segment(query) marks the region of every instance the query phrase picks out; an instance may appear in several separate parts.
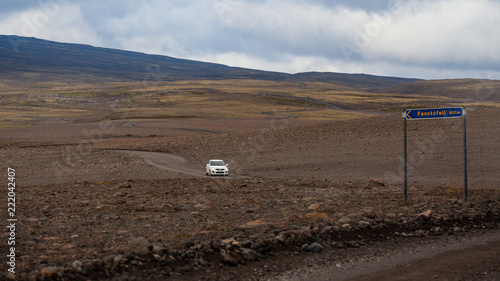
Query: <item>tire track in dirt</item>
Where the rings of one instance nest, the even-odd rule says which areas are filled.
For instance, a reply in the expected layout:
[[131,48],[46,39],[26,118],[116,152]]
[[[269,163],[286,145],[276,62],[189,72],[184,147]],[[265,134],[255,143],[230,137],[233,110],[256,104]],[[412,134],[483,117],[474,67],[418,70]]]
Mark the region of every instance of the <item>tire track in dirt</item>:
[[497,229],[487,233],[472,235],[466,235],[459,237],[444,237],[434,240],[428,240],[424,242],[402,244],[398,249],[376,247],[370,252],[377,252],[377,255],[360,256],[342,265],[332,259],[326,262],[316,262],[321,264],[312,268],[306,267],[298,269],[294,272],[288,272],[276,278],[276,280],[296,281],[301,280],[334,280],[357,281],[376,281],[380,280],[395,281],[411,280],[416,281],[439,280],[476,280],[487,281],[500,280],[500,262],[497,257],[500,250],[500,233]]
[[[197,163],[193,160],[189,158],[184,156],[167,153],[157,152],[140,151],[130,150],[110,150],[110,151],[127,154],[134,157],[139,157],[144,159],[145,163],[151,166],[164,170],[180,173],[187,175],[198,177],[203,177],[207,176],[205,173],[205,167]],[[249,178],[249,176],[244,176],[231,174],[231,170],[228,178]]]
[[161,169],[169,171],[181,173],[194,176],[204,176],[204,167],[197,164],[191,159],[183,156],[168,153],[154,152],[143,151],[123,150],[112,150],[115,152],[123,153],[127,154],[131,156],[143,158],[147,164],[155,167]]

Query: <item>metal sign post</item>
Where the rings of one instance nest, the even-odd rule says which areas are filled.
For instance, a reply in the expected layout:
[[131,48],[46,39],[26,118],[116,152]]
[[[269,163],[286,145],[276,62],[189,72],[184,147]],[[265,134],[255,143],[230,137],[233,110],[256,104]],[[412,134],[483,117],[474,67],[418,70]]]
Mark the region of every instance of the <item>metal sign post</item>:
[[406,121],[408,119],[404,118],[404,200],[407,201],[407,138]]
[[466,112],[464,108],[460,107],[456,108],[442,108],[420,109],[408,109],[403,112],[404,124],[404,198],[407,202],[407,144],[406,121],[409,120],[423,120],[428,119],[451,118],[463,118],[463,136],[464,158],[464,189],[465,199],[468,199],[467,167],[467,160],[466,137]]
[[466,143],[467,145],[466,136],[466,113],[464,108],[463,117],[463,139],[464,159],[464,188],[465,200],[468,200],[468,188],[467,169],[467,148]]

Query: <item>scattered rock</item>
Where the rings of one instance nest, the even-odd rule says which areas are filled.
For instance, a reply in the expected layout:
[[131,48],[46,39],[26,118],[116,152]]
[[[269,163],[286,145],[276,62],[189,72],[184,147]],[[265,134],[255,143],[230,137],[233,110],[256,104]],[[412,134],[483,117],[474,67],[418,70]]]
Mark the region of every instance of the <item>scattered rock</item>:
[[297,241],[306,240],[312,237],[311,233],[309,231],[305,230],[287,230],[289,231],[284,231],[279,233],[274,240],[275,241],[284,242],[289,239],[293,241]]
[[370,222],[366,221],[359,221],[358,223],[360,227],[364,229],[364,228],[368,228],[370,226]]
[[97,271],[101,269],[103,265],[103,261],[99,260],[90,260],[92,261],[87,261],[83,263],[81,267],[83,272],[93,272]]
[[163,204],[165,205],[161,206],[161,210],[166,213],[173,213],[177,210],[170,204]]
[[197,204],[193,207],[201,211],[204,211],[208,209],[209,207],[208,205],[204,204]]
[[284,235],[280,234],[278,234],[273,241],[279,243],[285,243],[286,239],[286,237]]
[[245,261],[241,254],[239,254],[241,253],[237,251],[233,251],[231,252],[230,253],[230,254],[237,262],[241,264],[245,263]]
[[372,179],[368,182],[368,186],[375,187],[384,187],[386,186],[384,182],[382,180],[378,179]]
[[124,189],[132,188],[131,183],[130,181],[126,181],[128,182],[124,182],[116,185],[115,188]]
[[[349,250],[333,250],[333,255],[340,254],[342,258],[331,260],[332,264],[340,263],[347,268],[357,259],[369,260],[372,246],[391,244],[387,250],[400,249],[403,244],[417,245],[428,240],[423,238],[403,240],[403,237],[438,235],[444,230],[446,234],[464,235],[458,232],[468,231],[471,237],[479,233],[479,228],[497,228],[500,216],[499,193],[495,190],[478,188],[468,202],[452,198],[463,198],[453,184],[447,184],[443,187],[423,184],[413,189],[409,201],[403,202],[397,188],[379,187],[391,185],[376,179],[363,179],[353,171],[338,179],[333,176],[324,178],[308,175],[301,179],[294,175],[294,171],[311,170],[295,156],[277,160],[275,167],[284,163],[283,177],[273,177],[271,171],[262,171],[262,177],[249,176],[242,165],[233,164],[238,176],[225,179],[187,176],[163,177],[161,171],[148,165],[138,157],[118,158],[117,154],[103,149],[123,148],[184,154],[191,149],[195,164],[207,156],[203,148],[206,144],[217,152],[229,147],[229,155],[240,149],[252,148],[252,141],[264,146],[263,153],[257,153],[252,162],[267,161],[277,155],[265,155],[265,152],[287,150],[279,144],[284,137],[305,148],[304,140],[310,143],[326,134],[320,145],[337,140],[340,132],[348,131],[336,126],[313,126],[319,132],[310,138],[295,134],[292,129],[263,131],[258,134],[227,134],[221,143],[215,145],[211,136],[187,137],[164,137],[153,141],[139,137],[133,139],[134,143],[121,143],[113,138],[97,144],[98,152],[82,156],[82,163],[65,163],[77,165],[60,171],[63,175],[76,167],[91,176],[97,171],[104,174],[87,178],[88,182],[57,181],[54,177],[54,184],[37,182],[46,172],[42,165],[25,165],[33,168],[23,211],[23,223],[26,227],[26,239],[22,239],[25,257],[20,257],[16,277],[21,280],[49,280],[53,277],[70,280],[122,279],[126,280],[141,279],[140,274],[154,274],[160,279],[196,279],[196,273],[182,276],[182,272],[198,271],[215,280],[219,272],[226,272],[228,266],[220,267],[220,263],[236,265],[265,258],[263,262],[269,268],[257,268],[254,277],[264,280],[283,268],[281,258],[300,253],[301,245],[306,252],[315,252],[314,247],[328,249],[349,247]],[[39,158],[48,165],[66,160],[66,150],[80,147],[61,145],[64,141],[52,143],[48,141],[38,149],[46,150],[51,157]],[[31,145],[40,146],[34,141],[5,140],[3,144],[27,146],[21,152],[27,155],[36,151]],[[140,235],[145,236],[142,250],[136,249],[131,239]],[[106,179],[106,169],[123,171],[121,175],[110,175],[106,184],[94,181]],[[138,169],[143,180],[130,180],[130,173]],[[88,259],[103,259],[106,266],[89,264]],[[318,262],[310,259],[301,269],[303,274],[310,270],[307,266]],[[361,251],[350,248],[364,243],[371,245]],[[275,143],[261,143],[264,137],[274,137]],[[242,274],[253,273],[253,269],[242,269],[235,270]],[[457,240],[446,236],[439,238],[446,242]],[[364,136],[361,129],[354,132],[354,136]],[[233,236],[225,245],[219,240]],[[367,184],[372,185],[371,191],[363,189]],[[149,264],[145,259],[159,260]],[[314,157],[308,157],[307,162],[314,162]],[[490,175],[485,184],[495,177]],[[164,242],[153,242],[162,237]],[[261,271],[268,276],[257,276]],[[348,142],[354,137],[342,138]],[[244,157],[236,157],[240,161],[245,161]],[[68,188],[79,192],[67,192]],[[83,268],[96,269],[89,272]],[[298,264],[303,259],[296,257]],[[197,128],[205,125],[193,124]],[[310,152],[303,150],[302,156]],[[91,162],[97,166],[90,168]]]
[[125,255],[119,255],[115,256],[113,261],[118,264],[122,263],[126,263],[124,262],[128,260],[127,259]]
[[315,212],[313,213],[309,213],[305,215],[300,219],[303,220],[314,221],[321,220],[325,220],[329,218],[328,214],[324,213]]
[[386,218],[392,219],[396,219],[398,216],[394,213],[387,213],[385,214]]
[[322,236],[328,235],[332,233],[333,232],[335,228],[332,226],[329,226],[321,228],[319,234]]
[[346,247],[345,243],[341,242],[332,242],[332,247],[341,249],[346,248]]
[[43,240],[48,241],[62,240],[62,238],[58,237],[46,237],[44,238],[43,239]]
[[242,245],[242,243],[237,241],[234,238],[230,237],[232,238],[228,238],[221,241],[221,244],[227,246],[241,247]]
[[115,193],[111,196],[116,197],[121,197],[126,196],[126,193],[121,191],[119,191]]
[[223,261],[225,263],[229,265],[234,266],[238,265],[239,263],[233,256],[229,254],[222,250],[220,254]]
[[298,215],[292,214],[294,215],[290,215],[287,219],[287,223],[292,223],[300,220],[300,217],[296,216]]
[[210,263],[206,261],[202,256],[199,260],[199,264],[204,267],[206,267],[210,266]]
[[423,224],[423,216],[418,216],[417,218],[412,221],[419,226],[422,226]]
[[242,229],[253,229],[266,230],[275,226],[271,223],[264,222],[263,220],[259,219],[260,220],[251,221],[241,225],[237,228]]
[[417,230],[414,235],[417,237],[423,237],[427,236],[427,233],[423,230]]
[[346,224],[350,224],[354,221],[351,218],[347,217],[342,217],[344,218],[340,218],[338,221],[339,224],[342,225]]
[[253,244],[251,240],[246,240],[242,242],[242,246],[247,248],[252,247],[252,243]]
[[156,242],[152,243],[153,248],[152,249],[153,254],[158,254],[156,255],[162,256],[168,252],[168,250],[163,243],[158,241],[159,242]]
[[358,242],[354,241],[350,241],[346,243],[348,247],[355,248],[359,248],[359,246],[360,246]]
[[241,248],[240,251],[241,256],[242,256],[245,261],[255,261],[261,258],[261,254],[258,253],[250,249],[245,248]]
[[319,203],[315,203],[317,204],[313,204],[308,207],[308,210],[315,210],[319,209],[320,205]]
[[42,255],[38,257],[39,259],[39,263],[42,264],[47,264],[49,259],[50,258],[46,255]]
[[150,261],[154,260],[154,257],[152,252],[153,246],[148,240],[143,237],[139,237],[132,239],[129,243],[129,250],[135,255],[143,259]]
[[418,217],[430,218],[432,214],[432,210],[428,210],[424,212],[419,214]]
[[77,260],[75,260],[72,264],[72,266],[75,270],[79,271],[83,271],[82,270],[83,263],[81,261]]
[[351,229],[352,228],[351,224],[343,224],[342,227],[344,229]]
[[219,224],[210,220],[205,223],[203,228],[208,231],[218,231],[220,228]]
[[430,231],[432,235],[441,235],[443,232],[443,230],[439,227],[433,227]]
[[219,252],[220,251],[220,247],[219,243],[218,243],[214,241],[210,243],[210,249],[216,252]]
[[48,278],[55,279],[59,276],[57,272],[56,268],[52,267],[45,267],[41,269],[40,273],[44,278]]
[[324,249],[324,247],[320,244],[316,242],[313,243],[307,247],[307,250],[314,253],[319,253],[323,251]]
[[66,244],[61,247],[61,249],[67,250],[72,249],[76,249],[77,247],[77,245],[75,244],[69,243],[71,244]]

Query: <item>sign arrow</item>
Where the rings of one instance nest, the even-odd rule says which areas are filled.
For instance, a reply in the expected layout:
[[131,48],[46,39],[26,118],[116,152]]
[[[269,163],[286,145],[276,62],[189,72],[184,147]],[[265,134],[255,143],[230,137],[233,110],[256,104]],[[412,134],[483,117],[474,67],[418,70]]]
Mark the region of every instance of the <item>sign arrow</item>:
[[410,116],[410,112],[413,110],[408,110],[406,113],[406,118],[407,120],[411,120],[412,118]]

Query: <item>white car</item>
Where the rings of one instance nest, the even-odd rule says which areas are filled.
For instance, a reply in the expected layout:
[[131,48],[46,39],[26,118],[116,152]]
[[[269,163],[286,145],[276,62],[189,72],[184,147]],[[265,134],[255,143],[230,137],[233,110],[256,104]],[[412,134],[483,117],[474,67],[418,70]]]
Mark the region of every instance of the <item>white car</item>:
[[217,175],[228,176],[228,165],[223,162],[225,161],[221,160],[213,159],[215,160],[209,160],[208,164],[206,166],[206,175],[211,175],[209,176]]

